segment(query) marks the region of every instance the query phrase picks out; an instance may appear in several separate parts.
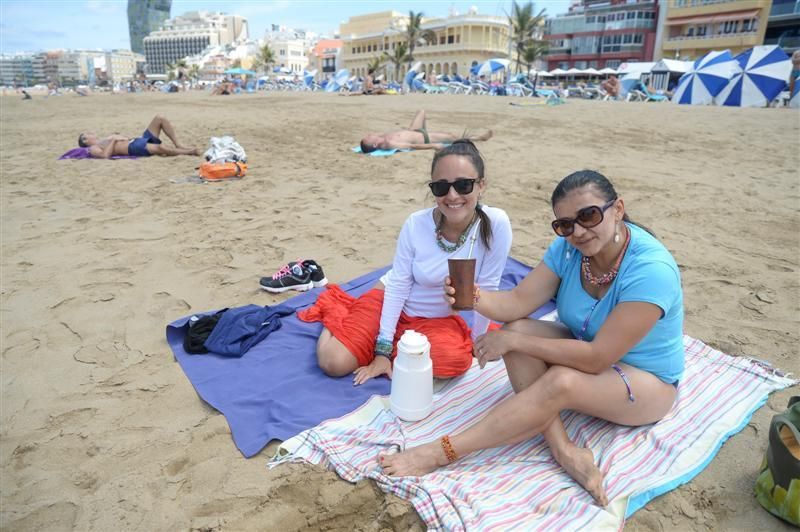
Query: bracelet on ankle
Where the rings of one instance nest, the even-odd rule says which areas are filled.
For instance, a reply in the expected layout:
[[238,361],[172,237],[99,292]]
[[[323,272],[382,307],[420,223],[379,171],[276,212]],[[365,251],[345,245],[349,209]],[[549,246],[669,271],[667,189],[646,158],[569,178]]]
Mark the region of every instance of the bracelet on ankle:
[[449,463],[451,463],[458,459],[458,457],[450,441],[449,436],[445,436],[441,438],[440,442],[444,452],[445,456]]

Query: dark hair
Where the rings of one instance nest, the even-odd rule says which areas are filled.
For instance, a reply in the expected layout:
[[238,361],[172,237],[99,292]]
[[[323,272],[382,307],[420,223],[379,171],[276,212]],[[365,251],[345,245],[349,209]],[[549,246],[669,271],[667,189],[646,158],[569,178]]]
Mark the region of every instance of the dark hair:
[[[431,176],[434,173],[436,166],[441,159],[450,155],[457,155],[467,157],[475,169],[478,177],[478,182],[483,181],[485,168],[483,159],[478,149],[472,141],[466,138],[462,138],[455,141],[451,144],[436,152],[433,159],[431,167]],[[479,202],[476,206],[476,213],[480,220],[480,227],[481,239],[487,249],[491,249],[492,232],[491,221],[486,213],[482,210],[482,206]],[[442,223],[440,219],[438,223]]]
[[78,145],[83,148],[88,147],[88,144],[86,144],[85,138],[83,133],[82,132],[79,136],[78,141]]
[[[610,181],[603,175],[596,171],[590,170],[581,170],[572,173],[561,180],[554,190],[551,196],[551,206],[554,207],[556,203],[564,198],[571,191],[585,187],[591,186],[607,201],[611,201],[617,199],[618,195]],[[631,220],[625,212],[622,221],[636,225],[654,236],[656,234],[648,228],[638,223]]]
[[360,145],[362,153],[367,154],[374,151],[378,149],[372,145],[362,140],[360,143]]

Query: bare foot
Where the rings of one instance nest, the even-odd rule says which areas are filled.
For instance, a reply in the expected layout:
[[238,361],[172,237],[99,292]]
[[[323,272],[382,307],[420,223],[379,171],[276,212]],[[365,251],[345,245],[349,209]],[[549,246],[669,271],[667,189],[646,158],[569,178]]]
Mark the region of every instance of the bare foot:
[[603,506],[607,506],[608,502],[607,496],[603,487],[603,474],[595,464],[592,450],[571,445],[568,448],[561,450],[557,459],[560,465],[565,469],[567,473],[590,493],[594,497],[597,502]]
[[400,453],[379,455],[378,459],[385,473],[391,476],[421,476],[431,472],[440,467],[448,464],[442,448],[437,439],[437,441],[413,448]]

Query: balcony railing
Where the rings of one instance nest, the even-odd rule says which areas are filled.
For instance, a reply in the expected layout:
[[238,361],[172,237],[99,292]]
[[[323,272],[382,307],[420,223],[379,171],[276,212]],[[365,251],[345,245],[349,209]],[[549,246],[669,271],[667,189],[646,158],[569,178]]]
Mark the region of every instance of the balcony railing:
[[669,41],[702,40],[747,37],[757,36],[758,31],[746,31],[748,32],[722,33],[713,34],[688,36],[684,35],[676,36],[671,36],[666,39]]

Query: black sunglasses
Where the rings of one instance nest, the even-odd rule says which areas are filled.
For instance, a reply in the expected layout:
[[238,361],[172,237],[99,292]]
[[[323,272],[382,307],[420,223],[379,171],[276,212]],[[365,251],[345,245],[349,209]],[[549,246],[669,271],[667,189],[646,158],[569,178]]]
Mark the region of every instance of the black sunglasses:
[[438,197],[442,197],[448,194],[451,185],[459,195],[466,195],[472,193],[475,183],[479,179],[469,178],[459,178],[452,182],[449,182],[445,180],[434,181],[429,183],[429,186],[434,196]]
[[604,218],[604,212],[615,203],[616,198],[601,206],[591,206],[578,210],[576,218],[562,218],[554,220],[551,225],[556,234],[563,237],[567,237],[573,234],[576,223],[587,229],[592,228],[600,224]]

